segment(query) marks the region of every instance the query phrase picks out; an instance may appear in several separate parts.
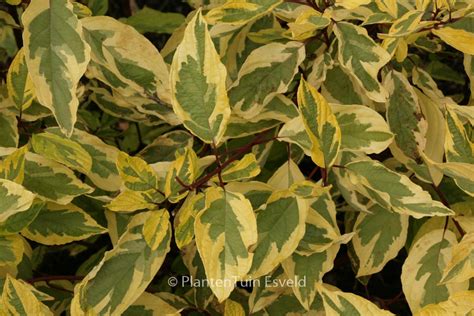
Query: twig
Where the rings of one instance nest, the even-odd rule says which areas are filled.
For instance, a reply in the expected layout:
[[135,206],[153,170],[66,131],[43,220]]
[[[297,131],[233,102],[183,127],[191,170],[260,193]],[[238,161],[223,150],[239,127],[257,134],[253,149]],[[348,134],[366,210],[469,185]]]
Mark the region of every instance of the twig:
[[[444,205],[449,208],[450,208],[450,204],[449,203],[443,192],[437,186],[433,184],[431,184],[432,187],[437,194],[443,204]],[[451,217],[450,217],[454,224],[456,228],[459,232],[462,238],[465,234],[465,232],[457,220]]]

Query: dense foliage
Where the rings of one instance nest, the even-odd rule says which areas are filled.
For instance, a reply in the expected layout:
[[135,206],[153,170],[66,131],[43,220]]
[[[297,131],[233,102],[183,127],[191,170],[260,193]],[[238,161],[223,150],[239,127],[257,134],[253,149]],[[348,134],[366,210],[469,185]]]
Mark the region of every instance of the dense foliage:
[[474,96],[474,2],[470,0],[247,0],[148,1],[112,1],[102,0],[8,0],[0,5],[0,315],[173,315],[177,314],[248,315],[324,314],[329,315],[467,315],[474,312]]

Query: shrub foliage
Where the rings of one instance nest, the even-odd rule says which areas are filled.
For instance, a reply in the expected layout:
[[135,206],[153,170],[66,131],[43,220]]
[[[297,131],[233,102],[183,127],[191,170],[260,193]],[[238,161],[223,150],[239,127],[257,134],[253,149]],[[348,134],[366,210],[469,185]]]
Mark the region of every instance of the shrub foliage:
[[0,315],[157,315],[185,313],[242,315],[272,315],[322,313],[329,315],[389,315],[393,313],[425,315],[466,315],[473,310],[474,244],[474,172],[473,139],[474,103],[469,91],[474,89],[474,2],[467,0],[373,0],[192,0],[190,14],[164,13],[149,7],[132,7],[132,16],[117,19],[107,15],[108,1],[36,0],[8,0],[0,6]]

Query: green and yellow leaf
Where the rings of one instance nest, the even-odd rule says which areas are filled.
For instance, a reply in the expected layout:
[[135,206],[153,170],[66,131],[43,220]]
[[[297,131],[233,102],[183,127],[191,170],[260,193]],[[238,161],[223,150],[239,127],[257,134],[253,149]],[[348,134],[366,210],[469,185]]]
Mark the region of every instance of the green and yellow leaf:
[[25,160],[25,155],[28,150],[28,146],[24,146],[16,150],[1,161],[0,162],[0,178],[6,179],[17,183],[22,184],[24,178]]
[[90,313],[97,315],[121,314],[140,297],[161,266],[168,251],[171,238],[171,227],[169,222],[161,223],[155,222],[160,231],[156,231],[152,226],[147,229],[155,230],[162,240],[153,240],[154,251],[149,245],[144,236],[144,227],[148,220],[152,219],[157,211],[148,211],[132,217],[125,232],[112,250],[107,252],[101,261],[75,288],[75,293],[71,305],[71,315],[78,316]]
[[409,216],[396,213],[386,209],[376,204],[369,208],[370,213],[359,213],[355,222],[353,229],[355,233],[352,239],[352,245],[358,260],[358,266],[357,277],[374,274],[381,271],[388,261],[396,257],[405,244],[408,231]]
[[197,247],[205,268],[207,278],[212,280],[210,287],[220,302],[224,301],[230,294],[235,287],[235,283],[246,276],[252,264],[253,255],[249,250],[257,241],[257,225],[256,218],[250,203],[241,193],[234,193],[218,188],[210,188],[205,191],[205,204],[203,208],[197,215],[194,222],[194,230]]
[[474,55],[474,13],[470,13],[457,21],[447,24],[440,28],[436,28],[432,30],[432,33],[441,38],[444,42],[458,50],[466,54]]
[[225,67],[221,62],[211,38],[205,21],[199,10],[185,29],[183,40],[176,50],[171,68],[170,79],[171,83],[172,103],[174,111],[187,129],[206,143],[219,143],[225,131],[230,115],[230,108],[226,88],[227,72]]
[[308,204],[303,199],[299,198],[290,191],[276,191],[268,198],[266,206],[257,212],[258,241],[253,248],[253,259],[252,266],[249,272],[249,277],[254,279],[269,273],[281,263],[285,259],[289,257],[296,249],[305,232],[305,222],[308,211]]
[[389,169],[379,162],[368,160],[352,162],[346,165],[346,169],[349,173],[350,180],[355,187],[356,191],[385,208],[401,214],[408,215],[418,218],[429,216],[447,216],[455,213],[440,202],[432,199],[429,193],[413,182],[407,176],[395,172]]
[[338,153],[341,143],[341,131],[335,116],[324,97],[319,92],[302,78],[298,90],[298,101],[299,109],[304,125],[306,131],[311,141],[311,158],[315,164],[323,168],[329,168],[334,162]]
[[33,149],[37,154],[60,163],[70,168],[85,174],[90,172],[92,165],[92,156],[78,144],[75,141],[68,139],[56,134],[45,132],[46,133],[36,134],[32,135],[31,144]]
[[8,275],[3,285],[3,292],[1,298],[0,305],[2,308],[2,313],[6,313],[3,315],[28,315],[49,316],[53,316],[53,314],[46,305],[41,302],[41,301],[54,299],[50,296],[40,292],[31,285],[21,280],[17,280]]
[[26,157],[24,179],[23,184],[26,189],[36,194],[41,198],[50,201],[63,205],[70,203],[74,197],[93,192],[93,188],[80,181],[75,175],[73,171],[62,165],[54,161],[36,154],[31,153],[27,153]]
[[437,229],[427,232],[422,236],[412,245],[404,264],[403,263],[401,278],[403,291],[412,312],[415,313],[426,305],[439,303],[448,299],[451,294],[468,289],[469,285],[468,281],[456,283],[440,284],[444,271],[452,257],[452,247],[457,244],[456,235],[450,230]]
[[474,307],[472,303],[474,299],[474,291],[461,291],[452,294],[448,299],[444,301],[437,304],[431,304],[427,305],[417,312],[414,316],[442,316],[451,314],[454,315],[471,315],[474,311]]
[[467,233],[462,239],[459,243],[453,247],[451,260],[448,263],[443,272],[443,276],[441,282],[446,283],[456,283],[466,281],[474,278],[474,233]]
[[[295,75],[298,71],[298,67],[303,61],[305,54],[304,46],[298,42],[291,41],[285,44],[279,43],[272,43],[259,47],[251,52],[239,70],[238,77],[229,89],[229,98],[232,109],[236,114],[246,119],[251,119],[260,113],[266,105],[277,95],[286,92]],[[259,86],[254,84],[259,81]]]
[[169,74],[166,64],[157,49],[151,42],[132,27],[110,17],[100,16],[83,18],[81,21],[84,27],[84,37],[91,47],[91,61],[86,76],[95,78],[107,84],[122,95],[129,97],[135,94],[150,98],[157,97],[165,103],[171,103],[169,87]]
[[386,63],[390,61],[390,55],[380,46],[373,41],[368,35],[367,31],[362,27],[346,22],[338,22],[334,30],[336,36],[338,41],[338,59],[342,67],[350,73],[358,84],[362,87],[369,98],[378,102],[385,102],[387,98],[387,92],[377,79],[378,72]]
[[170,202],[176,203],[185,197],[189,191],[182,186],[179,181],[187,185],[191,184],[196,180],[199,171],[198,164],[198,157],[191,147],[187,147],[183,149],[179,149],[176,153],[176,158],[169,168],[166,178],[164,192]]
[[25,110],[30,106],[32,102],[35,97],[35,90],[30,76],[28,70],[24,53],[24,49],[22,47],[18,52],[12,62],[8,71],[7,78],[7,86],[10,97],[14,103],[17,109]]
[[242,1],[228,1],[219,6],[210,10],[206,16],[206,20],[211,24],[222,23],[220,24],[240,25],[245,24],[262,16],[270,12],[282,2],[282,0],[244,0]]
[[35,197],[35,195],[31,192],[26,189],[21,185],[6,179],[0,179],[0,223],[6,221],[10,217],[18,213],[27,211],[32,204]]
[[90,47],[84,40],[82,25],[73,12],[73,4],[68,0],[51,1],[47,0],[32,1],[23,14],[22,19],[24,26],[23,37],[25,58],[28,70],[35,89],[36,95],[40,103],[52,111],[63,133],[68,136],[72,134],[76,120],[79,101],[76,95],[77,86],[90,60]]
[[47,245],[60,245],[79,240],[85,239],[93,235],[105,233],[106,229],[101,226],[88,214],[83,210],[73,204],[63,205],[55,204],[50,202],[45,205],[30,224],[20,233],[27,238],[36,242]]

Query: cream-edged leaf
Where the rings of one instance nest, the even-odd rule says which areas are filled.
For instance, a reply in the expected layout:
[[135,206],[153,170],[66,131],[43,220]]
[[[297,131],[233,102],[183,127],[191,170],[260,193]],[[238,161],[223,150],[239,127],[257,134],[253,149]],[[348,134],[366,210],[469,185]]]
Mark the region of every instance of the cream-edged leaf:
[[290,256],[296,249],[300,240],[303,238],[305,230],[305,222],[308,211],[308,205],[305,201],[286,189],[285,191],[276,191],[268,198],[266,206],[257,212],[258,241],[253,248],[253,260],[249,275],[253,279],[267,274],[277,267],[282,261]]
[[27,109],[32,103],[32,102],[35,97],[35,91],[33,83],[31,78],[29,74],[24,52],[24,47],[18,51],[18,52],[11,64],[7,74],[7,84],[8,92],[10,97],[14,103],[16,108],[23,110]]
[[227,71],[221,61],[210,36],[207,25],[199,10],[185,29],[183,40],[176,50],[173,60],[170,77],[173,109],[186,128],[206,143],[219,143],[225,131],[230,115],[230,107],[226,89]]
[[452,247],[457,244],[456,236],[451,230],[435,229],[426,233],[416,240],[415,244],[412,245],[402,269],[401,279],[403,291],[412,312],[416,312],[426,305],[438,303],[447,300],[451,294],[460,291],[467,290],[469,286],[469,282],[465,282],[444,284],[440,284],[443,271],[452,257]]
[[371,160],[354,161],[346,165],[346,169],[349,173],[350,181],[356,186],[356,190],[361,194],[385,208],[401,214],[410,215],[416,218],[428,216],[447,216],[455,213],[440,202],[432,199],[429,193],[413,182],[407,176],[398,173],[389,169],[381,163]]
[[362,27],[346,22],[338,22],[334,30],[336,36],[338,41],[338,59],[342,67],[350,73],[358,84],[364,89],[368,97],[373,100],[379,102],[385,102],[387,97],[387,92],[377,79],[377,75],[379,71],[390,59],[390,55],[380,46],[373,41],[368,35],[367,31]]
[[305,129],[311,141],[311,157],[314,163],[322,168],[329,168],[334,162],[338,153],[341,143],[341,131],[338,122],[329,105],[323,96],[317,92],[318,91],[303,79],[302,79],[299,86],[297,95],[300,114],[302,118]]
[[126,230],[112,250],[105,253],[104,257],[75,288],[75,293],[71,305],[71,315],[78,316],[88,313],[99,315],[121,314],[140,297],[161,266],[168,251],[171,238],[171,227],[169,222],[155,223],[159,229],[158,233],[161,239],[153,241],[154,251],[149,245],[145,238],[143,229],[148,220],[152,219],[156,211],[148,211],[132,217]]
[[194,229],[197,247],[205,268],[207,279],[215,280],[209,285],[220,302],[224,301],[230,294],[234,288],[235,282],[243,278],[251,268],[253,254],[248,249],[257,242],[257,225],[256,218],[250,203],[241,193],[234,193],[218,188],[210,188],[205,191],[205,206],[197,215],[194,222]]
[[22,16],[22,21],[24,25],[23,38],[26,62],[39,102],[52,111],[63,133],[68,136],[72,134],[76,120],[79,101],[76,92],[79,81],[85,72],[90,59],[90,47],[84,40],[82,24],[73,12],[73,4],[68,0],[59,0],[55,1],[43,0],[38,0],[30,3]]
[[446,283],[454,283],[466,281],[474,278],[474,233],[467,233],[462,239],[459,243],[453,247],[451,260],[448,263],[444,270],[443,275],[441,282]]

